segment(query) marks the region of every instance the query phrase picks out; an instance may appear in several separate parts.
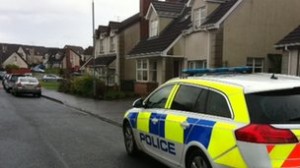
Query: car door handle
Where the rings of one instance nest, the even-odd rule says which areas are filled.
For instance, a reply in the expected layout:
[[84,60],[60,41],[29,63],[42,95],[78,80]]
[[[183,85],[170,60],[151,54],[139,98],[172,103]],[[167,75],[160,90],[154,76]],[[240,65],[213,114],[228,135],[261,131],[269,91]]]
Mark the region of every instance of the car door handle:
[[152,120],[151,118],[151,122],[154,124],[157,124],[159,120],[157,118],[153,118]]
[[190,125],[189,123],[185,121],[186,122],[182,122],[181,124],[181,127],[184,129],[188,128]]

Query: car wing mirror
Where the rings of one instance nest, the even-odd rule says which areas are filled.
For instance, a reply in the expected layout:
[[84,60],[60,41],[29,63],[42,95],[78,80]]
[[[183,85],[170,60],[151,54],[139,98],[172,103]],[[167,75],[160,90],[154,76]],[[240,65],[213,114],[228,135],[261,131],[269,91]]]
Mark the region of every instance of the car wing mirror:
[[135,100],[132,105],[133,107],[137,108],[141,108],[145,107],[144,103],[142,102],[145,101],[141,98],[140,98],[136,100]]

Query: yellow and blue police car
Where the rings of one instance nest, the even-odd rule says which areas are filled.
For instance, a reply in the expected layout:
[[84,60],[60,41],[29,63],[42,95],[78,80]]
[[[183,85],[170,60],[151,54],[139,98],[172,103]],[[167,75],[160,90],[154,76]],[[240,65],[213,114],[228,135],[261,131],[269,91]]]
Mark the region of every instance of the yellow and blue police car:
[[[127,111],[124,117],[123,128],[125,147],[129,155],[135,155],[141,150],[171,167],[194,168],[235,167],[239,168],[248,167],[267,168],[272,167],[300,167],[300,78],[286,75],[259,73],[250,74],[236,73],[248,71],[250,68],[231,68],[192,70],[184,71],[195,76],[191,77],[172,79],[161,86],[152,93],[145,100],[139,99],[133,103],[133,108]],[[198,73],[204,74],[199,77]]]

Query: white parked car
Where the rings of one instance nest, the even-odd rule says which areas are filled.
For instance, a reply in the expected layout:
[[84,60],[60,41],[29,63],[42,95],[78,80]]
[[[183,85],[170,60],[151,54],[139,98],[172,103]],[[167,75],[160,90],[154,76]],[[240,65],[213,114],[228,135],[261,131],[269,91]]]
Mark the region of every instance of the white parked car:
[[59,76],[54,74],[47,74],[42,77],[42,81],[46,81],[44,82],[51,81],[58,81],[62,80],[62,77]]

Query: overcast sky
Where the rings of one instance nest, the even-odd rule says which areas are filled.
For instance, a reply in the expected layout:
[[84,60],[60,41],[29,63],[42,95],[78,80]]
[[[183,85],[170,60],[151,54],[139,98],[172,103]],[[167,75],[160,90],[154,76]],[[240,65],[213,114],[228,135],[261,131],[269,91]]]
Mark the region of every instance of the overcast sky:
[[[39,45],[49,47],[58,47],[62,48],[65,44],[76,45],[86,47],[92,44],[92,0],[0,0],[0,42],[34,45]],[[139,0],[95,0],[95,25],[97,28],[99,24],[103,25],[107,25],[109,21],[121,21],[137,13],[139,9]]]

